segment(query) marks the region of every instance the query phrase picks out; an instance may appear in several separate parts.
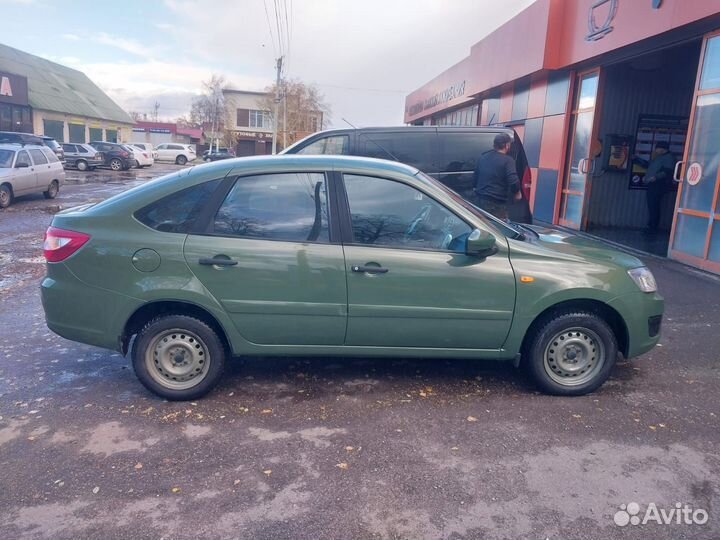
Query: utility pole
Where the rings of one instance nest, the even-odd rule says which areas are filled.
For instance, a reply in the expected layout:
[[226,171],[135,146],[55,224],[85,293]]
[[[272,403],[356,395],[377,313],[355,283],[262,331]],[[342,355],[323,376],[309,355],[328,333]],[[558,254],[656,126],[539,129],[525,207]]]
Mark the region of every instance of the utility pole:
[[281,75],[283,58],[282,56],[276,60],[276,85],[274,105],[273,126],[272,155],[275,155],[277,151],[278,122],[280,95],[280,87]]
[[287,123],[287,86],[285,81],[283,81],[283,149],[287,147],[287,130],[288,132]]
[[155,101],[153,109],[154,109],[153,114],[154,121],[157,122],[158,120],[158,111],[160,107],[160,106],[159,102]]

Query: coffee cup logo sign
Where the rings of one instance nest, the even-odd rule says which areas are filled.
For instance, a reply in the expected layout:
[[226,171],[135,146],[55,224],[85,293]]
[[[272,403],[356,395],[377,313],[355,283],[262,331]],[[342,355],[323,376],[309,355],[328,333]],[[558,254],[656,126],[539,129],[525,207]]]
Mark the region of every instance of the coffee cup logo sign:
[[13,97],[12,87],[9,77],[3,76],[0,80],[0,96]]
[[[613,30],[612,23],[617,13],[618,4],[618,0],[597,0],[591,5],[588,16],[588,29],[589,33],[586,37],[586,41],[596,41],[602,38]],[[600,9],[607,4],[610,4],[602,9],[607,9],[607,13],[604,20],[601,19],[602,24],[598,24],[596,17],[600,15]]]

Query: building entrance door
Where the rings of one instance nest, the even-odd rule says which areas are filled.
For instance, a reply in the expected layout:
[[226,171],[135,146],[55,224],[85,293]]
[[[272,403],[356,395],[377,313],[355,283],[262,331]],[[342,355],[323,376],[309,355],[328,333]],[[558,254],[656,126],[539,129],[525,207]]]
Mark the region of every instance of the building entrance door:
[[573,109],[571,114],[569,148],[562,189],[559,224],[579,230],[585,226],[585,211],[587,196],[589,192],[589,181],[595,168],[595,141],[597,141],[599,98],[602,81],[602,73],[600,68],[577,74],[574,88]]
[[720,274],[720,203],[718,195],[720,188],[719,174],[720,156],[720,31],[705,35],[696,83],[693,105],[683,161],[676,166],[676,179],[680,182],[671,236],[669,256],[691,265]]

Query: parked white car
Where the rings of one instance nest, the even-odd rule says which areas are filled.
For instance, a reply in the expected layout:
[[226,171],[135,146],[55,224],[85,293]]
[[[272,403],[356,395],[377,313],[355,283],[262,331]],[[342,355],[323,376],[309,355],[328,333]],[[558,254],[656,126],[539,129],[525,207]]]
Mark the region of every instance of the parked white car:
[[159,145],[155,148],[158,154],[158,161],[172,161],[179,165],[184,165],[188,162],[192,161],[196,159],[196,153],[195,148],[191,145],[175,143],[164,143]]
[[62,164],[53,150],[45,146],[16,144],[0,144],[0,208],[7,208],[16,196],[33,193],[42,192],[46,198],[53,199],[57,196],[60,187],[65,181],[65,172]]
[[138,147],[142,149],[151,154],[154,160],[158,160],[158,154],[151,143],[145,143],[137,142],[139,143],[132,142],[134,143],[129,143],[130,145]]
[[132,152],[138,168],[151,167],[154,163],[154,159],[151,152],[133,144],[125,144]]

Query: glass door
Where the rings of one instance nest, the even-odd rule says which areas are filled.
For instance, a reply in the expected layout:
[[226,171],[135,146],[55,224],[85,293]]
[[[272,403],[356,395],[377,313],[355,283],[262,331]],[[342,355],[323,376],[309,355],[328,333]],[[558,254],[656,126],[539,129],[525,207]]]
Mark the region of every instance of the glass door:
[[570,125],[570,142],[562,189],[559,224],[576,229],[584,228],[585,222],[584,213],[589,186],[589,180],[595,168],[594,153],[595,146],[597,125],[596,119],[599,102],[598,96],[601,83],[601,72],[599,68],[590,71],[578,74],[576,78],[572,113]]
[[678,165],[676,178],[680,183],[670,244],[670,256],[681,261],[720,274],[720,202],[717,197],[720,186],[718,179],[720,159],[720,31],[705,36],[704,40],[684,158]]

